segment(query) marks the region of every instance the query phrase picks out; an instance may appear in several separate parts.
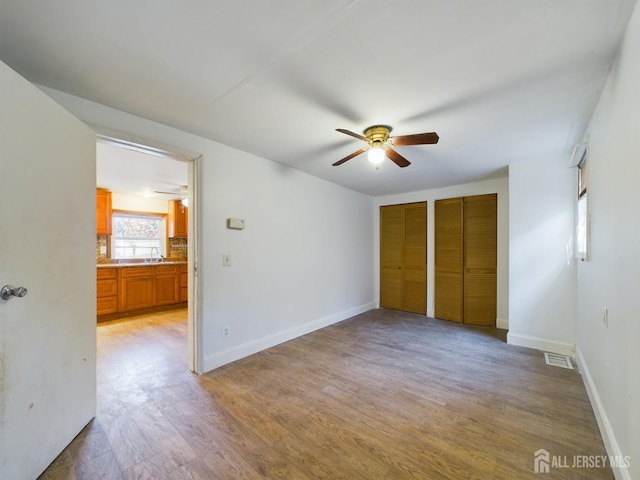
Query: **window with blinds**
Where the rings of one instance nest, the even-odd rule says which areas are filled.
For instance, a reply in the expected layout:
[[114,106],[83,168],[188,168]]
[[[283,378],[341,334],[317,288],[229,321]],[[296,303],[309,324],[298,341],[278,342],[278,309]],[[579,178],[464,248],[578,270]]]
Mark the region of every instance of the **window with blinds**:
[[588,259],[588,249],[589,219],[588,196],[588,162],[586,150],[578,166],[577,218],[576,229],[576,257],[584,261]]

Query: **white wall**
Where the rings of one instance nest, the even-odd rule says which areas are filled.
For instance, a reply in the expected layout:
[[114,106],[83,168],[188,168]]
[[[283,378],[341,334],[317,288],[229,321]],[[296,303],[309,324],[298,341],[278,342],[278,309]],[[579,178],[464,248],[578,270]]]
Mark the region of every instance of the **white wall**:
[[376,301],[379,306],[379,206],[427,201],[427,316],[434,315],[434,229],[434,200],[467,196],[497,193],[498,197],[497,239],[498,243],[497,276],[497,328],[509,329],[508,307],[509,297],[509,194],[509,180],[505,177],[481,182],[395,195],[383,196],[375,199],[374,223],[375,252],[375,281]]
[[[589,391],[610,453],[630,456],[631,468],[618,472],[618,478],[640,478],[640,260],[638,256],[640,228],[640,198],[638,187],[640,175],[640,95],[637,90],[640,83],[640,9],[636,8],[627,31],[619,56],[614,66],[588,129],[590,143],[588,192],[591,202],[591,260],[578,264],[578,319],[577,328],[578,358],[582,364]],[[607,329],[602,320],[604,307],[608,308],[609,324]]]
[[123,210],[137,212],[144,212],[168,214],[169,210],[169,202],[166,200],[155,198],[146,198],[144,197],[113,192],[112,195],[112,208],[115,210]]
[[510,165],[509,170],[510,213],[509,218],[510,259],[509,288],[509,343],[565,354],[575,354],[576,288],[575,260],[572,253],[576,191],[575,182],[576,170],[568,168],[569,155],[528,160]]
[[[42,89],[80,118],[92,124],[129,133],[127,140],[140,141],[146,139],[201,154],[198,189],[199,233],[197,240],[201,247],[199,274],[201,306],[199,360],[200,370],[206,371],[278,343],[365,311],[375,306],[373,278],[372,198],[343,188],[268,160],[165,126],[53,90]],[[244,218],[246,222],[246,230],[228,230],[225,223],[228,217]],[[230,254],[232,267],[222,267],[222,254]],[[225,325],[230,325],[230,336],[223,337],[222,332]]]

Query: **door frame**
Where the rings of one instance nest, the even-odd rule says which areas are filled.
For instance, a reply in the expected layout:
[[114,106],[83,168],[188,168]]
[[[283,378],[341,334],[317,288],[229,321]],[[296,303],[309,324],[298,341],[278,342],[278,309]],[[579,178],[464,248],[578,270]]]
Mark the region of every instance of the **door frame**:
[[137,136],[97,125],[89,124],[96,133],[96,142],[106,143],[114,146],[153,155],[171,158],[188,164],[188,197],[189,201],[188,216],[188,236],[189,240],[187,248],[188,269],[188,369],[198,374],[202,373],[201,344],[201,307],[199,278],[200,238],[199,204],[200,196],[200,172],[202,168],[203,154]]

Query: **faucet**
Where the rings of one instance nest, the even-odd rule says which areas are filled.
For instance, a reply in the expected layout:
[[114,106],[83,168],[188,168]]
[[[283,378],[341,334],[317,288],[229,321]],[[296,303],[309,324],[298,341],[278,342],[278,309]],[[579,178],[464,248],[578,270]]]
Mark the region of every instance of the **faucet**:
[[153,255],[155,249],[156,254],[160,255],[159,254],[159,250],[158,247],[151,247],[150,250],[150,255],[149,262],[153,262]]

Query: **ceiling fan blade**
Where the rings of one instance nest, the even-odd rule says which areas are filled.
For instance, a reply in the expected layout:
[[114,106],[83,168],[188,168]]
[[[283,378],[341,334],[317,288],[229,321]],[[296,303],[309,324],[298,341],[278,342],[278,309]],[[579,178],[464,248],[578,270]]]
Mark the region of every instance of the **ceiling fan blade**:
[[403,168],[408,166],[412,163],[405,158],[394,150],[388,147],[385,151],[387,157],[394,162],[398,166]]
[[332,164],[332,166],[338,166],[355,157],[365,152],[368,149],[363,148],[355,152]]
[[427,133],[424,133],[392,137],[390,139],[391,144],[395,146],[420,145],[425,144],[434,144],[438,143],[439,137],[436,132],[431,132]]
[[363,141],[368,142],[368,139],[362,135],[361,135],[345,129],[336,129],[336,131],[349,135]]
[[181,195],[181,193],[179,192],[160,191],[155,191],[154,189],[154,193],[170,195]]

